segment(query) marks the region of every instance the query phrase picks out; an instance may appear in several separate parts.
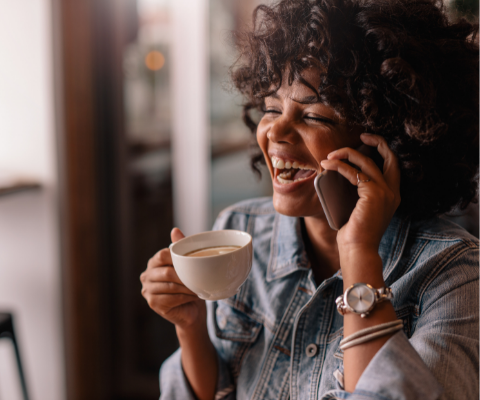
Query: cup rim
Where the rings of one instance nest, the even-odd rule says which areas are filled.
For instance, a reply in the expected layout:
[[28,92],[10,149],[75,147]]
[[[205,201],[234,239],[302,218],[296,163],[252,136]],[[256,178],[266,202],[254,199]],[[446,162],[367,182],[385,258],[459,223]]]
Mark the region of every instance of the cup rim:
[[169,244],[169,250],[174,253],[176,257],[187,258],[191,258],[185,255],[181,255],[173,251],[173,246],[185,240],[193,237],[202,235],[206,233],[215,232],[236,232],[248,236],[249,240],[246,244],[237,249],[224,254],[221,254],[209,256],[202,256],[201,259],[206,259],[224,256],[230,254],[237,252],[241,250],[247,246],[252,243],[252,237],[248,232],[232,229],[226,229],[222,230],[216,230],[206,231],[191,235],[183,238],[174,243]]

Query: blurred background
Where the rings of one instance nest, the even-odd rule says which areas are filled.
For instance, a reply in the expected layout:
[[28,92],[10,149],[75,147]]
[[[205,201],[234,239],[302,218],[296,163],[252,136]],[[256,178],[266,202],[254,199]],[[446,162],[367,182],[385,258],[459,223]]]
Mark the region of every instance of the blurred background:
[[[159,397],[158,372],[160,365],[178,346],[173,326],[152,312],[140,294],[139,276],[152,254],[170,244],[169,231],[178,225],[187,235],[209,229],[221,209],[239,200],[272,194],[269,178],[257,179],[248,168],[251,135],[240,119],[242,99],[229,87],[228,68],[235,59],[231,32],[251,22],[251,12],[261,0],[0,0],[0,205],[0,312],[12,313],[30,400],[144,400]],[[14,350],[9,340],[0,339],[0,400],[23,400]],[[478,2],[456,0],[448,3],[453,17],[478,15]],[[478,208],[473,207],[470,215],[465,212],[452,216],[478,236]]]

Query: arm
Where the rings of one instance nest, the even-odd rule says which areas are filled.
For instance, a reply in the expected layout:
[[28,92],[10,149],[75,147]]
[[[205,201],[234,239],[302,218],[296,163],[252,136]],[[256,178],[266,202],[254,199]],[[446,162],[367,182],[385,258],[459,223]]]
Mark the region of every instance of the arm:
[[[142,293],[149,305],[155,312],[175,325],[181,349],[181,362],[185,376],[191,388],[199,400],[212,400],[215,394],[218,368],[216,351],[208,335],[206,320],[206,302],[198,298],[195,294],[185,287],[178,277],[173,267],[169,249],[163,249],[150,259],[146,270],[140,277],[142,284]],[[180,230],[174,229],[172,233],[172,241],[174,242],[184,237]],[[177,374],[182,372],[176,370]]]
[[410,339],[410,343],[423,360],[438,381],[443,386],[444,392],[442,399],[472,399],[479,398],[478,378],[479,374],[479,310],[478,249],[466,249],[449,262],[429,285],[422,297],[419,317],[413,334]]
[[177,336],[182,350],[181,359],[184,372],[193,390],[199,400],[213,399],[215,394],[216,382],[218,372],[217,359],[217,353],[209,337],[205,321],[204,320],[196,326],[192,326],[187,329],[177,326],[176,327]]
[[[353,400],[394,398],[409,399],[440,399],[442,391],[441,382],[444,387],[443,399],[478,398],[478,249],[468,249],[462,254],[458,254],[447,262],[445,255],[432,262],[432,270],[439,270],[434,279],[420,296],[418,307],[415,331],[409,343],[403,331],[344,350],[344,377],[345,389],[354,393],[348,394],[344,392],[337,394]],[[339,171],[353,183],[357,183],[357,171],[338,160],[347,158],[361,168],[360,179],[372,178],[367,183],[360,182],[358,192],[360,198],[350,220],[338,233],[337,240],[345,289],[354,283],[361,282],[369,283],[375,287],[384,287],[381,261],[378,255],[378,245],[386,227],[399,203],[399,173],[396,159],[382,138],[374,135],[361,136],[365,144],[376,145],[385,162],[383,174],[361,155],[351,149],[342,149],[329,156],[329,160],[321,166]],[[392,305],[387,302],[378,305],[365,320],[354,314],[347,314],[344,318],[344,332],[346,336],[367,327],[396,319]],[[338,393],[334,391],[326,394],[325,399]]]
[[[353,284],[359,282],[369,283],[376,288],[384,287],[385,285],[382,274],[382,262],[378,253],[374,254],[364,253],[358,256],[353,255],[345,260],[342,265],[342,271],[344,286],[344,291]],[[382,347],[394,334],[390,334],[363,344],[351,347],[344,351],[344,374],[345,390],[353,392],[361,376],[369,364],[376,354]],[[344,316],[344,337],[366,328],[388,322],[395,321],[397,318],[393,307],[390,301],[386,301],[377,304],[372,313],[366,318],[361,318],[358,314],[349,313]]]
[[[470,399],[478,399],[478,290],[478,250],[470,249],[462,252],[441,267],[441,271],[420,296],[416,321],[412,337],[408,340],[403,332],[397,332],[376,354],[358,381],[354,392],[349,399],[359,399],[362,393],[370,398],[439,399],[445,400]],[[441,264],[437,259],[434,268]]]
[[[397,159],[381,136],[361,134],[361,139],[366,145],[375,146],[385,162],[381,172],[372,160],[359,152],[349,148],[343,148],[329,154],[327,160],[322,161],[323,168],[337,171],[358,187],[359,200],[348,222],[337,234],[337,241],[344,284],[344,291],[354,283],[364,282],[378,288],[385,286],[382,271],[382,262],[378,252],[380,241],[395,211],[400,203],[400,173]],[[354,391],[360,377],[376,354],[393,334],[390,334],[362,344],[346,349],[344,355],[344,381],[346,391]],[[345,314],[344,319],[344,337],[348,336],[365,328],[396,320],[395,310],[389,301],[378,304],[368,318],[362,318],[356,314]],[[359,166],[362,172],[341,161],[344,158]],[[360,178],[364,182],[357,182]]]

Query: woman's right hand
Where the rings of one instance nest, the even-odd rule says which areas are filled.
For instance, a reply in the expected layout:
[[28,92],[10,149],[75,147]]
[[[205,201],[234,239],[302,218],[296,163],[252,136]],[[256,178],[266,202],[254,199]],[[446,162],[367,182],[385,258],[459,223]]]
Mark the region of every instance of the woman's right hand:
[[[175,325],[178,339],[182,349],[181,356],[183,370],[196,396],[200,400],[214,398],[218,370],[216,350],[209,337],[206,322],[206,302],[200,299],[181,282],[173,267],[170,250],[166,248],[161,250],[150,259],[147,265],[147,269],[141,274],[140,279],[142,283],[142,293],[151,308],[161,316]],[[178,228],[174,228],[171,233],[172,242],[176,242],[185,236]]]
[[[154,255],[149,261],[147,265],[147,269],[141,274],[140,279],[142,283],[142,295],[147,301],[151,309],[177,327],[183,330],[188,330],[189,328],[199,324],[206,324],[206,308],[205,301],[198,298],[196,294],[187,288],[180,280],[174,269],[169,248],[164,248]],[[171,233],[171,238],[173,243],[183,238],[183,234],[178,228],[174,228]]]

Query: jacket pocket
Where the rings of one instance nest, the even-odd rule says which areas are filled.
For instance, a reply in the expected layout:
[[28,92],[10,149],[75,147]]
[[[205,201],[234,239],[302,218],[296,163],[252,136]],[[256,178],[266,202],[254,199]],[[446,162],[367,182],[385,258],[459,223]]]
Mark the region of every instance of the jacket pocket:
[[214,321],[215,333],[218,338],[232,341],[241,342],[252,343],[257,339],[262,327],[261,323],[251,318],[243,312],[221,301],[219,301],[214,303],[214,313],[215,311]]

